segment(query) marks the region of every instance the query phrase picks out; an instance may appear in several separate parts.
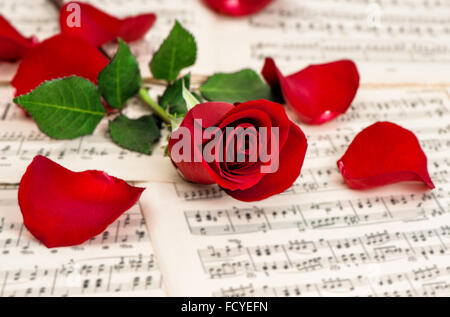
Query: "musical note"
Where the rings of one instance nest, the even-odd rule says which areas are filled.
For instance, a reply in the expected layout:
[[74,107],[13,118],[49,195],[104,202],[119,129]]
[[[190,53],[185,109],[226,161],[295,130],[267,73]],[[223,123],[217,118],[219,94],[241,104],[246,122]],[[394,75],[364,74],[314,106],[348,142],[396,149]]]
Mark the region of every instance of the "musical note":
[[[450,219],[450,159],[449,98],[440,90],[420,91],[393,87],[388,92],[362,89],[353,109],[343,116],[341,122],[330,123],[328,127],[302,126],[308,138],[309,147],[301,175],[291,187],[283,193],[260,202],[244,203],[229,198],[215,185],[203,187],[186,183],[151,184],[154,190],[145,193],[142,201],[144,214],[152,220],[149,224],[153,236],[157,237],[158,256],[167,264],[165,278],[171,286],[169,293],[176,295],[227,296],[436,296],[449,294],[450,275],[447,262],[450,255],[450,229],[447,224]],[[359,131],[384,113],[394,113],[395,121],[414,131],[428,157],[428,168],[437,188],[430,192],[422,184],[409,182],[362,191],[348,190],[336,166],[336,162]],[[189,291],[184,288],[187,284],[192,285]],[[358,119],[345,119],[348,115]],[[182,260],[183,265],[174,265]]]
[[162,279],[147,233],[145,222],[137,205],[121,216],[101,234],[82,244],[74,247],[48,249],[32,236],[24,226],[17,202],[17,186],[5,186],[0,189],[0,208],[2,212],[0,216],[0,252],[3,260],[0,264],[0,297],[19,296],[82,296],[94,294],[106,296],[119,291],[124,294],[151,295],[160,296],[165,294],[162,288]]

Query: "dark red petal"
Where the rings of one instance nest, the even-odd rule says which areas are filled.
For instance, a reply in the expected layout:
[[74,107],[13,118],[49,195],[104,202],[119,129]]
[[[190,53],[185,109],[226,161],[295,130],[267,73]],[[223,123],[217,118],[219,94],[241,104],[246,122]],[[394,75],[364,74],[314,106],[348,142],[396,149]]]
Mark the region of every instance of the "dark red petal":
[[23,215],[24,224],[34,236],[49,248],[54,247],[71,246],[80,244],[102,232],[123,213],[136,203],[144,189],[131,186],[122,180],[110,176],[103,172],[91,170],[77,173],[69,170],[42,156],[36,156],[21,179],[18,196],[20,208]]
[[359,84],[359,73],[353,61],[347,60],[342,60],[324,64],[311,65],[300,71],[287,77],[283,76],[271,58],[267,58],[262,71],[263,76],[273,89],[278,89],[280,88],[286,103],[292,107],[303,122],[310,124],[320,124],[330,120],[343,113],[348,109],[356,94]]
[[243,16],[252,14],[257,12],[261,10],[267,6],[273,0],[203,0],[207,5],[214,10],[219,13],[228,15],[233,16]]
[[232,191],[226,190],[227,193],[234,198],[239,200],[248,202],[261,200],[282,192],[289,188],[298,177],[299,177],[303,163],[307,148],[307,141],[305,135],[298,126],[291,122],[288,140],[280,152],[279,168],[277,172],[266,174],[259,183],[249,189]]
[[[81,37],[93,45],[97,47],[101,46],[110,41],[119,37],[126,41],[134,41],[142,38],[152,26],[156,18],[155,14],[145,14],[137,16],[120,19],[110,15],[89,4],[73,1],[64,5],[60,11],[60,25],[62,33],[69,34]],[[73,24],[73,12],[71,8],[76,3],[80,9],[80,21],[81,25],[78,27]]]
[[[225,177],[226,176],[219,162],[219,155],[217,155],[217,161],[210,163],[208,170],[211,176],[220,187],[232,190],[246,189],[254,185],[261,180],[263,176],[259,171],[252,173]],[[261,109],[249,107],[241,107],[239,106],[245,104],[240,104],[226,114],[224,120],[220,123],[219,128],[223,130],[228,126],[241,119],[253,122],[257,126],[267,127],[269,130],[272,126],[271,117],[269,116],[270,112],[266,112]],[[238,112],[235,111],[238,106],[240,108]]]
[[27,51],[38,43],[37,39],[35,37],[27,38],[23,37],[4,17],[0,15],[0,61],[16,61],[20,59],[25,55]]
[[[231,104],[220,102],[208,102],[206,103],[198,104],[187,113],[180,127],[186,127],[191,133],[191,159],[187,162],[183,161],[174,163],[185,178],[193,182],[203,184],[213,184],[215,182],[208,171],[208,165],[204,162],[195,162],[194,157],[202,158],[202,154],[197,149],[194,145],[194,130],[202,132],[202,128],[206,128],[217,125],[222,119],[227,112],[228,112],[235,107]],[[178,132],[174,131],[169,140],[169,152],[170,154],[175,143],[179,141],[180,136]],[[195,125],[194,119],[201,120],[202,126]]]
[[143,14],[138,16],[125,18],[121,21],[121,25],[118,31],[118,37],[122,38],[124,41],[129,42],[136,41],[142,39],[145,35],[150,29],[153,25],[156,20],[156,15],[151,13],[147,14]]
[[245,110],[250,109],[255,109],[266,112],[270,117],[273,121],[272,126],[279,128],[279,136],[280,148],[282,148],[287,139],[290,129],[290,121],[284,109],[280,104],[273,102],[265,100],[255,100],[251,101],[248,101],[237,105],[233,111],[228,114],[229,115]]
[[430,189],[435,187],[428,173],[427,166],[427,158],[422,149],[416,136],[410,131],[390,122],[378,122],[361,131],[352,142],[344,155],[337,163],[343,177],[349,187],[356,189],[362,189],[385,185],[403,181],[423,181]]
[[28,93],[45,81],[66,76],[75,75],[83,77],[96,83],[98,74],[109,62],[107,58],[95,48],[81,38],[60,34],[46,40],[30,50],[26,56],[21,60],[16,74],[12,81],[12,85],[16,88],[16,96]]

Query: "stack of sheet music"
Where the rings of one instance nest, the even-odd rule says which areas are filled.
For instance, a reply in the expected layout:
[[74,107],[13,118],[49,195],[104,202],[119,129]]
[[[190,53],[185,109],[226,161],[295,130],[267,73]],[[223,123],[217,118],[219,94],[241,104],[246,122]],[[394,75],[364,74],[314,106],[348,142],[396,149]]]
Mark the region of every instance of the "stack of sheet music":
[[[450,296],[450,88],[449,70],[450,58],[450,1],[382,0],[372,4],[365,0],[277,0],[259,15],[241,19],[218,17],[202,6],[198,0],[170,1],[99,0],[90,2],[114,14],[121,15],[155,11],[159,19],[146,40],[132,45],[133,52],[138,55],[144,76],[150,77],[147,65],[151,55],[177,19],[196,36],[199,49],[198,63],[190,71],[197,75],[208,75],[215,71],[235,71],[248,66],[260,70],[265,56],[273,56],[287,75],[309,64],[344,58],[354,59],[360,71],[362,84],[350,111],[322,127],[301,125],[308,137],[309,148],[301,176],[289,191],[259,203],[244,203],[233,200],[215,186],[196,186],[180,180],[161,149],[151,157],[123,150],[110,142],[102,125],[94,135],[70,141],[51,140],[40,132],[35,123],[12,103],[13,90],[8,83],[15,71],[15,65],[0,64],[0,222],[0,296],[162,295],[244,296]],[[24,228],[17,200],[17,185],[26,167],[36,154],[43,154],[73,170],[99,169],[147,187],[139,203],[123,215],[102,234],[82,245],[70,248],[46,249]],[[354,191],[345,187],[335,163],[361,128],[380,120],[392,121],[412,130],[418,137],[429,159],[429,170],[437,189],[428,192],[419,184],[406,183],[364,191]],[[42,39],[58,31],[57,13],[46,0],[0,1],[0,11],[26,35],[36,34]],[[136,114],[143,112],[138,101],[134,99]],[[157,94],[161,88],[151,84],[153,94]]]

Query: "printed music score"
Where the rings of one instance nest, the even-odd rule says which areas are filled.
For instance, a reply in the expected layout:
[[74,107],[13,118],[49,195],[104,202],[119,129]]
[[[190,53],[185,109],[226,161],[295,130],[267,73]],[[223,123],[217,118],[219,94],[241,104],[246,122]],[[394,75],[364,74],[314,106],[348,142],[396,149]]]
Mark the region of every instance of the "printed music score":
[[48,249],[33,237],[23,225],[22,218],[17,201],[17,186],[11,185],[0,186],[0,251],[2,259],[0,263],[0,297],[19,296],[80,296],[93,295],[110,296],[127,294],[131,295],[152,296],[163,296],[162,278],[147,232],[145,221],[141,213],[140,207],[136,205],[120,217],[101,234],[80,246]]
[[[272,56],[286,75],[309,64],[350,57],[357,63],[363,85],[347,113],[320,127],[300,125],[308,138],[309,147],[301,175],[288,191],[262,202],[243,203],[233,200],[217,186],[201,186],[183,182],[177,175],[168,158],[163,156],[163,146],[158,146],[151,157],[124,150],[111,142],[104,121],[94,134],[73,140],[57,141],[47,138],[12,100],[14,90],[8,85],[18,64],[0,63],[0,184],[0,296],[89,296],[93,295],[202,296],[450,296],[450,290],[450,158],[450,82],[443,66],[449,63],[450,1],[340,0],[277,0],[257,15],[233,20],[213,13],[198,0],[172,1],[160,0],[96,0],[88,2],[119,17],[148,12],[155,12],[159,18],[143,41],[130,44],[138,59],[145,83],[152,81],[147,64],[177,19],[196,36],[199,57],[195,66],[187,70],[200,78],[215,72],[229,72],[250,67],[260,71],[265,57]],[[24,228],[17,202],[17,184],[33,156],[44,155],[73,170],[100,169],[128,181],[144,181],[147,188],[138,204],[123,215],[102,234],[77,247],[46,249]],[[365,191],[348,190],[336,166],[336,161],[361,129],[379,120],[393,121],[415,132],[427,156],[430,174],[437,188],[431,192],[419,184],[406,183]],[[59,32],[58,11],[46,0],[0,1],[0,11],[26,36],[35,35],[41,40]],[[138,100],[132,100],[126,114],[133,117],[146,113]],[[116,51],[116,43],[104,46],[111,56]],[[160,94],[162,88],[151,85],[151,95]]]
[[[144,193],[142,200],[144,214],[153,221],[148,224],[156,252],[164,265],[162,269],[169,294],[179,295],[228,296],[437,296],[450,294],[450,278],[448,264],[450,245],[450,182],[449,174],[450,132],[450,100],[446,92],[441,90],[413,90],[405,88],[384,89],[360,89],[352,108],[336,122],[329,123],[327,127],[301,126],[308,137],[309,148],[301,176],[291,187],[283,193],[261,202],[245,203],[236,201],[229,197],[217,186],[199,186],[181,182],[153,185],[153,190]],[[431,191],[419,183],[404,183],[362,191],[348,189],[335,165],[359,130],[380,119],[392,120],[414,131],[428,157],[428,168],[437,188]],[[396,118],[379,118],[386,113]],[[182,268],[177,264],[182,258],[184,264]],[[188,289],[182,285],[195,285]]]
[[357,277],[345,279],[325,279],[320,282],[276,287],[265,285],[259,287],[255,287],[251,284],[234,288],[222,289],[213,293],[214,296],[238,297],[248,297],[279,296],[285,297],[298,296],[348,296],[354,294],[370,297],[376,297],[380,296],[389,297],[432,296],[448,296],[450,293],[450,283],[448,283],[448,277],[450,274],[450,267],[442,267],[432,266],[415,269],[409,272],[399,272],[380,276],[376,278],[359,275]]
[[[111,175],[131,181],[152,179],[157,180],[167,180],[176,177],[176,173],[171,166],[170,160],[160,155],[149,156],[126,150],[114,144],[106,131],[106,122],[92,135],[82,137],[72,140],[53,140],[41,132],[31,119],[24,121],[12,121],[0,122],[0,166],[1,182],[18,183],[21,176],[36,155],[43,155],[72,170],[79,171],[91,169],[103,170]],[[155,152],[164,150],[156,146]],[[124,160],[128,164],[119,164]],[[152,166],[157,168],[148,168]]]
[[[168,159],[163,157],[164,145],[155,145],[153,149],[154,156],[146,155],[124,149],[116,145],[112,141],[107,128],[108,120],[104,119],[96,130],[94,134],[71,140],[53,140],[40,131],[36,123],[18,106],[12,102],[13,91],[12,87],[0,86],[0,183],[19,183],[21,176],[35,155],[43,155],[70,169],[80,171],[90,169],[104,170],[111,175],[131,181],[142,181],[152,179],[158,181],[175,180],[177,176]],[[135,118],[150,112],[137,98],[133,98],[124,113],[131,118]],[[159,87],[151,88],[151,94],[157,94]],[[118,163],[127,161],[118,168]],[[157,166],[156,170],[148,167],[149,166]]]
[[[239,19],[230,19],[214,13],[197,0],[171,1],[119,0],[97,0],[88,2],[112,14],[120,17],[153,11],[158,17],[155,24],[144,40],[131,44],[132,52],[137,55],[143,77],[151,77],[148,64],[152,56],[169,32],[176,19],[195,35],[200,57],[190,71],[194,74],[208,75],[217,72],[229,72],[250,67],[260,71],[265,57],[272,56],[284,72],[296,71],[309,64],[344,58],[353,59],[364,74],[361,78],[362,82],[405,82],[450,84],[446,74],[438,64],[449,62],[450,19],[446,13],[450,7],[447,1],[433,2],[432,6],[428,1],[381,1],[371,2],[364,0],[349,1],[315,0],[277,0],[259,14]],[[36,35],[42,40],[59,32],[57,12],[47,0],[36,0],[31,4],[26,0],[10,2],[0,1],[0,10],[25,35]],[[0,81],[7,83],[14,76],[15,66],[1,64]],[[109,44],[104,48],[112,55],[116,51],[116,44]],[[217,37],[217,34],[233,34],[232,37]]]
[[411,221],[426,220],[450,213],[450,191],[439,188],[435,193],[418,195],[414,194],[394,196],[368,197],[363,199],[316,202],[310,203],[268,207],[259,207],[207,210],[185,211],[184,213],[191,233],[198,235],[230,235],[240,233],[263,232],[293,228],[303,231],[327,228],[340,228],[350,226],[361,226],[380,223],[403,221]]
[[449,256],[450,226],[444,226],[437,228],[431,228],[424,231],[400,232],[393,233],[386,231],[365,234],[361,236],[347,237],[343,239],[295,240],[281,244],[269,244],[261,246],[244,246],[236,241],[235,245],[227,245],[222,248],[211,246],[206,249],[199,250],[199,256],[205,271],[212,279],[253,273],[262,274],[272,272],[305,272],[318,271],[330,268],[339,269],[340,266],[354,267],[372,263],[377,263],[407,259],[414,262],[420,256],[427,260],[441,256]]

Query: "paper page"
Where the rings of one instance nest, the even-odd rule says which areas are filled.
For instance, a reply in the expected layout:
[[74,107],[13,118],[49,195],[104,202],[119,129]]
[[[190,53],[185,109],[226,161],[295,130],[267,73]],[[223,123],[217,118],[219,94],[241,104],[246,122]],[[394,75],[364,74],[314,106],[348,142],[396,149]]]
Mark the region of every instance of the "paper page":
[[[150,184],[141,201],[154,247],[159,259],[169,295],[174,296],[364,296],[419,296],[450,295],[450,271],[448,264],[450,241],[450,176],[448,172],[450,165],[450,101],[445,91],[414,91],[398,88],[381,90],[360,90],[351,110],[337,120],[319,127],[301,126],[308,137],[309,147],[301,176],[292,187],[284,193],[260,202],[244,203],[232,199],[215,186],[199,186],[185,183]],[[361,191],[351,190],[344,184],[336,164],[357,132],[375,121],[389,119],[415,132],[429,160],[428,167],[437,188],[431,191],[419,183],[404,183]]]
[[441,68],[441,64],[449,62],[449,54],[450,20],[448,14],[450,7],[450,1],[431,2],[427,1],[376,1],[356,0],[352,1],[318,0],[280,0],[275,2],[260,13],[239,22],[229,19],[224,19],[220,34],[226,34],[216,46],[219,53],[220,69],[228,71],[242,67],[253,67],[260,70],[266,56],[272,56],[286,74],[296,71],[309,64],[347,58],[355,61],[360,71],[362,82],[397,82],[450,83]]
[[[154,155],[146,155],[124,149],[113,143],[107,131],[107,118],[102,121],[94,134],[70,140],[53,140],[40,131],[37,125],[32,118],[26,116],[23,110],[12,102],[12,87],[0,87],[0,183],[19,183],[21,177],[32,160],[37,155],[43,155],[72,170],[79,171],[91,169],[102,170],[113,176],[130,181],[166,181],[178,177],[168,157],[164,157],[165,137],[161,137],[161,144],[154,145],[153,150]],[[139,99],[133,99],[125,112],[131,119],[149,113]]]
[[[167,35],[174,19],[179,19],[195,36],[199,50],[197,62],[190,70],[193,74],[208,75],[218,71],[230,72],[249,67],[260,70],[267,56],[273,57],[286,74],[296,71],[312,63],[319,63],[346,58],[354,60],[362,75],[360,80],[364,83],[402,82],[413,83],[430,83],[450,85],[447,75],[442,70],[441,63],[449,63],[450,20],[447,13],[450,9],[450,2],[444,1],[433,3],[418,1],[387,1],[369,2],[365,0],[345,1],[323,0],[276,0],[260,13],[247,17],[237,19],[217,15],[195,0],[157,2],[147,7],[164,17],[156,22],[155,27],[147,36],[146,41],[132,45],[141,49],[136,49],[145,76],[149,75],[147,66],[152,54]],[[159,10],[159,5],[163,5],[164,9]],[[176,9],[171,8],[172,3]]]
[[[172,1],[156,0],[152,1],[132,0],[95,0],[93,1],[79,1],[92,4],[105,12],[118,17],[122,17],[151,12],[157,14],[157,21],[142,41],[131,43],[132,52],[138,57],[143,78],[149,77],[150,73],[148,65],[153,54],[173,27],[176,19],[194,34],[201,34],[205,28],[209,30],[216,16],[203,6],[199,0],[178,0]],[[0,12],[21,32],[26,36],[36,35],[41,41],[59,32],[59,21],[57,9],[47,0],[20,0],[14,1],[0,0]],[[0,63],[0,83],[8,83],[15,74],[17,64]],[[105,50],[113,57],[117,48],[116,43],[105,45]],[[209,56],[205,56],[201,51],[198,57],[207,61]],[[203,72],[209,70],[210,61],[206,67],[202,68]]]
[[[147,12],[155,12],[158,18],[154,26],[142,41],[131,43],[132,50],[138,57],[142,74],[146,78],[151,76],[148,65],[152,56],[169,32],[176,19],[194,34],[198,47],[198,57],[195,66],[186,70],[196,75],[209,75],[217,71],[228,72],[250,67],[260,71],[266,56],[273,56],[285,74],[297,71],[311,63],[320,63],[345,58],[353,59],[358,65],[363,83],[398,82],[450,85],[447,74],[443,70],[440,64],[449,62],[450,19],[447,13],[450,9],[450,1],[429,2],[425,1],[378,1],[356,0],[352,1],[334,0],[276,0],[261,12],[253,16],[236,19],[218,15],[204,6],[200,0],[147,1],[135,0],[116,0],[112,1],[94,0],[89,2],[111,14],[121,17]],[[0,0],[0,11],[26,35],[35,34],[41,39],[57,33],[59,28],[56,10],[45,0],[28,0],[10,1]],[[15,73],[15,65],[0,63],[0,81],[7,82]],[[116,44],[106,46],[108,52],[113,56]]]
[[134,206],[120,217],[101,234],[78,246],[74,247],[48,249],[33,237],[24,226],[17,200],[17,186],[3,184],[0,188],[0,246],[1,251],[0,272],[0,297],[21,296],[164,296],[163,281],[147,232],[144,219],[141,213],[139,205]]

